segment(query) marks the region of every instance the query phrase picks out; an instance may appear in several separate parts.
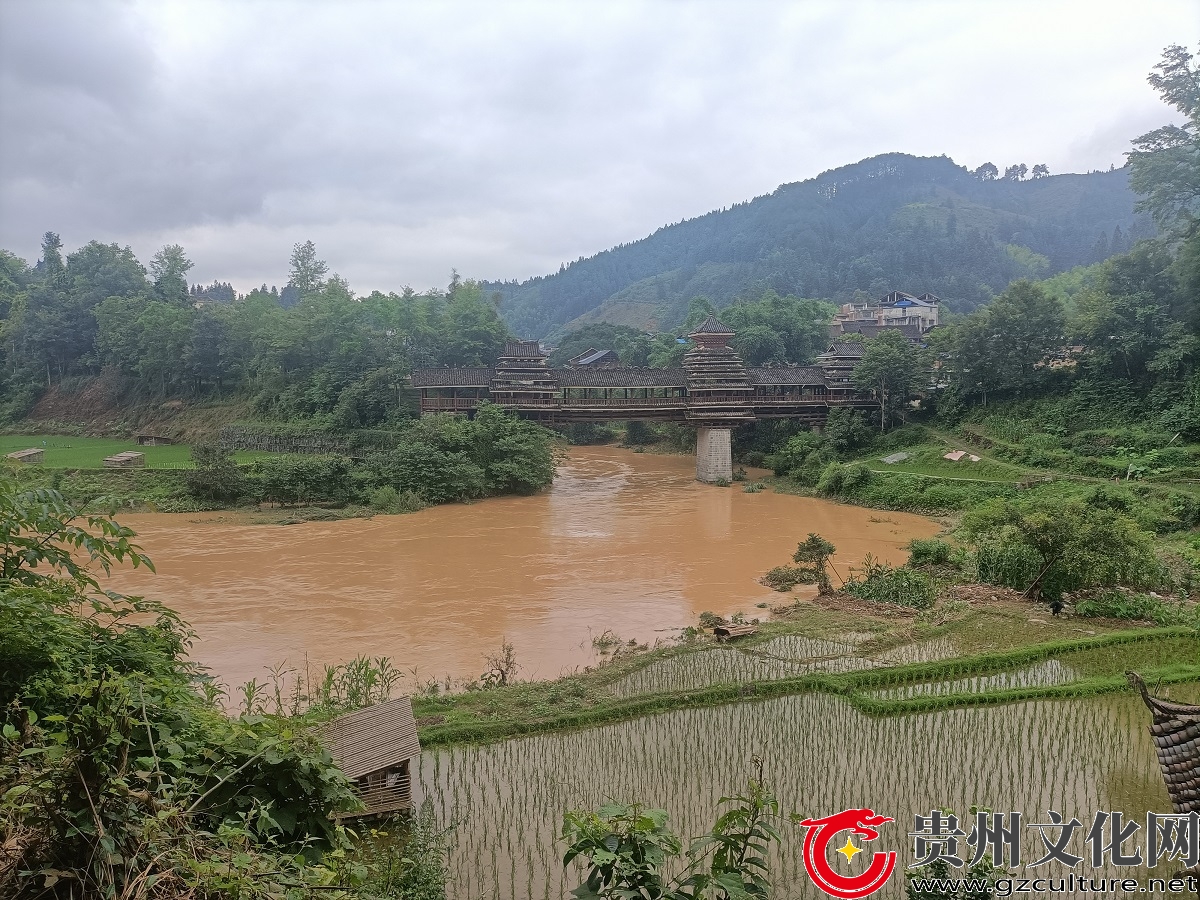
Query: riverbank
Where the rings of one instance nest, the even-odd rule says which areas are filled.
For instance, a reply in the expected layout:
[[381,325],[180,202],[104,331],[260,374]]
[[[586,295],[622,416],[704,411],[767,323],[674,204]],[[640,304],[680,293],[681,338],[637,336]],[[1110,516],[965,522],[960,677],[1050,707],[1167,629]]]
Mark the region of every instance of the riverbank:
[[[754,636],[724,643],[699,628],[691,630],[672,646],[649,648],[614,642],[600,665],[551,681],[528,681],[486,688],[476,684],[447,693],[444,685],[427,681],[412,697],[424,746],[494,741],[515,736],[611,723],[671,709],[702,707],[811,692],[838,695],[862,712],[882,715],[1026,700],[1083,696],[1127,690],[1124,672],[1135,668],[1162,685],[1200,681],[1200,637],[1194,629],[1072,617],[1047,617],[1042,608],[990,586],[960,586],[923,614],[904,607],[856,602],[843,595],[776,608],[776,619],[762,622]],[[954,597],[979,593],[981,587],[991,598],[969,602]],[[1050,671],[1038,666],[1050,660],[1056,664]]]

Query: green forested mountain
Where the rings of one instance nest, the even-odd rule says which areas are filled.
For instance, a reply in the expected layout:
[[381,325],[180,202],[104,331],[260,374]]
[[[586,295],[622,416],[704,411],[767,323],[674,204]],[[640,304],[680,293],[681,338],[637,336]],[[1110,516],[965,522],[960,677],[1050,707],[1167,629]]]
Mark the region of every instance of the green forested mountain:
[[1126,169],[1080,175],[1047,176],[1040,165],[1029,180],[1014,166],[1001,178],[993,165],[971,172],[945,157],[924,158],[889,153],[828,172],[808,181],[782,185],[772,194],[663,228],[646,238],[564,266],[558,273],[521,282],[488,283],[485,288],[502,294],[501,312],[515,332],[532,337],[552,336],[598,320],[644,328],[669,328],[685,317],[689,298],[706,295],[720,308],[742,294],[772,289],[781,294],[847,300],[860,290],[877,297],[893,289],[936,293],[955,311],[968,312],[1018,278],[1045,276],[1129,250],[1134,240],[1154,233],[1149,219],[1136,217]]

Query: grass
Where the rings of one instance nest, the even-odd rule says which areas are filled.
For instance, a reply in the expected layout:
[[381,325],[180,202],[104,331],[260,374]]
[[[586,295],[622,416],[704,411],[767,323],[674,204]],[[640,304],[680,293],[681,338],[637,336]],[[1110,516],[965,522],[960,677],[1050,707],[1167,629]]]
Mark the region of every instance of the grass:
[[[140,446],[133,440],[54,435],[6,434],[0,436],[0,456],[27,448],[44,448],[44,460],[42,464],[45,468],[78,469],[102,468],[104,458],[124,451],[134,450],[145,454],[146,468],[169,469],[182,469],[193,468],[190,447],[185,444],[150,446]],[[236,462],[242,463],[273,454],[255,451],[239,451],[234,454]]]
[[959,463],[945,459],[943,455],[951,450],[967,450],[969,454],[981,455],[977,451],[964,444],[949,446],[939,443],[918,445],[906,448],[909,458],[897,463],[884,463],[880,457],[887,454],[875,454],[859,461],[875,472],[920,475],[958,480],[1011,483],[1019,481],[1030,473],[1028,468],[1009,463],[983,458],[978,462],[972,462],[965,456]]

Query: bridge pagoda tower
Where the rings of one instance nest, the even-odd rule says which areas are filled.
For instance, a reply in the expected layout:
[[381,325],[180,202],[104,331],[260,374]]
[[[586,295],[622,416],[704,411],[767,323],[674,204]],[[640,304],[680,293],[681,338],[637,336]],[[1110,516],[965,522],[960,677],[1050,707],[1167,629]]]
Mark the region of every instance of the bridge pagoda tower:
[[489,397],[492,402],[531,413],[536,417],[547,414],[558,402],[558,383],[555,374],[547,365],[547,354],[541,350],[537,341],[509,341],[497,362],[489,386]]
[[711,314],[689,336],[695,345],[685,355],[683,363],[687,387],[687,419],[697,426],[696,460],[698,481],[711,483],[732,480],[732,427],[755,420],[751,400],[753,391],[743,359],[727,344],[736,333]]

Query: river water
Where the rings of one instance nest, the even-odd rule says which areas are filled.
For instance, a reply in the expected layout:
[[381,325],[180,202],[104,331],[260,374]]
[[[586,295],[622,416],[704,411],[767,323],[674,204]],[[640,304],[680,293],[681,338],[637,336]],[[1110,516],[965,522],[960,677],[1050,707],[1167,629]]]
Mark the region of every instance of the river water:
[[507,641],[513,643],[522,678],[549,678],[595,661],[591,640],[606,631],[651,644],[696,621],[699,612],[766,614],[755,605],[780,602],[780,595],[756,583],[769,568],[789,562],[796,543],[816,531],[837,545],[834,567],[843,577],[867,555],[902,563],[908,540],[935,535],[939,525],[920,516],[876,511],[766,491],[755,494],[697,483],[692,457],[638,453],[607,447],[576,447],[561,466],[552,487],[542,494],[436,507],[413,514],[285,526],[248,524],[231,515],[153,514],[123,516],[157,566],[157,575],[125,569],[114,572],[110,587],[159,599],[180,612],[199,634],[192,655],[229,688],[265,675],[272,665],[296,667],[344,661],[361,654],[387,657],[409,674],[398,689],[414,690],[415,679],[474,678],[484,669],[483,655]]

